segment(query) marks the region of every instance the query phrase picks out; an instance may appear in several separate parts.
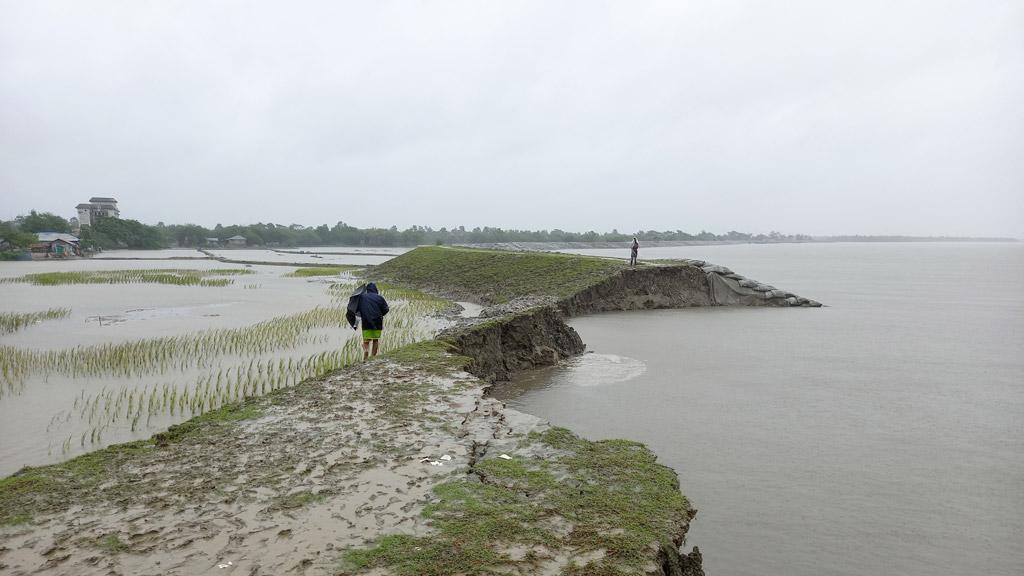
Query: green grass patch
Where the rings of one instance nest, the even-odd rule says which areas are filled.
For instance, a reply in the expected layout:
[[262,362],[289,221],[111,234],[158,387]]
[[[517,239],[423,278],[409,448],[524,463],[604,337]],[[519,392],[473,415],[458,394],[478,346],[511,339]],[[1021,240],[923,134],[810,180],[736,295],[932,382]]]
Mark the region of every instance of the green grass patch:
[[[638,443],[621,440],[593,442],[582,439],[563,429],[555,428],[526,439],[560,449],[565,455],[552,461],[522,457],[509,460],[490,458],[477,462],[473,474],[435,487],[436,500],[423,511],[437,533],[424,537],[393,535],[383,538],[372,547],[346,551],[341,572],[351,574],[374,568],[386,568],[401,576],[491,573],[514,562],[502,552],[514,546],[544,546],[557,552],[604,550],[606,555],[583,568],[568,566],[566,574],[634,575],[652,558],[651,545],[672,546],[671,540],[688,518],[689,504],[679,490],[675,472],[655,462],[655,455]],[[517,568],[529,572],[536,558],[528,555]],[[569,526],[567,533],[556,526]]]
[[125,464],[151,452],[161,444],[180,441],[188,437],[195,437],[216,427],[261,416],[263,412],[261,407],[254,402],[229,404],[172,427],[166,432],[155,435],[152,439],[113,445],[58,464],[38,467],[27,467],[8,477],[0,479],[0,525],[21,523],[29,520],[36,514],[96,495],[96,489],[100,484],[117,477]]
[[446,341],[434,339],[419,342],[407,345],[383,355],[384,358],[390,359],[401,363],[413,365],[435,374],[440,374],[463,369],[471,362],[470,358],[455,354],[452,344]]
[[122,541],[118,535],[114,534],[109,534],[96,540],[96,546],[109,554],[115,554],[127,551],[129,548],[128,544]]
[[51,308],[41,312],[21,313],[0,313],[0,334],[6,334],[15,332],[25,327],[41,321],[48,320],[65,318],[70,314],[71,310],[67,308]]
[[324,501],[326,499],[326,495],[322,493],[315,493],[308,491],[301,491],[285,495],[276,499],[274,508],[279,509],[296,509]]
[[608,277],[628,266],[623,262],[607,258],[536,252],[517,252],[444,247],[420,247],[379,265],[372,272],[392,281],[420,289],[456,292],[489,303],[500,303],[524,296],[542,296],[565,298]]
[[154,435],[154,440],[158,446],[177,442],[187,437],[196,435],[207,427],[236,422],[260,417],[263,413],[262,407],[255,402],[244,402],[239,402],[226,404],[214,410],[202,414],[180,424],[170,426],[167,431]]
[[1,279],[0,283],[27,283],[39,286],[49,286],[83,284],[117,284],[150,283],[185,286],[225,286],[234,282],[229,278],[214,278],[212,277],[254,274],[250,269],[212,269],[208,270],[186,269],[140,269],[136,270],[53,272],[30,274],[21,277]]
[[31,516],[28,514],[23,513],[17,514],[5,519],[0,525],[15,526],[23,525],[31,522]]
[[357,266],[334,266],[328,267],[307,267],[299,268],[295,271],[284,274],[285,277],[307,277],[330,276],[335,276],[345,272],[361,268]]
[[37,467],[27,467],[6,478],[0,479],[0,525],[24,522],[26,518],[31,518],[39,508],[45,510],[51,501],[64,498],[73,493],[91,492],[126,461],[152,450],[154,446],[153,441],[147,440],[115,445],[83,455],[63,463]]

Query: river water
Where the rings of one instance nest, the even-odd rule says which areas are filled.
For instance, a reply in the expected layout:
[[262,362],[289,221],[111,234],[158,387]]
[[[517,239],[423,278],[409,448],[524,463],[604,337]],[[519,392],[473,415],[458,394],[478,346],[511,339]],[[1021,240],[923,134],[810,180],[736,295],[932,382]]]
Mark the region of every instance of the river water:
[[[557,367],[528,374],[497,393],[512,406],[569,428],[589,438],[625,437],[649,444],[663,463],[678,470],[683,490],[699,510],[688,541],[701,547],[709,575],[861,575],[867,573],[931,576],[940,573],[1020,576],[1024,571],[1024,248],[1015,244],[914,244],[828,244],[719,246],[642,249],[641,258],[695,257],[728,266],[741,274],[825,303],[821,309],[726,308],[607,313],[571,320],[591,352]],[[580,253],[626,256],[618,251],[587,250]]]

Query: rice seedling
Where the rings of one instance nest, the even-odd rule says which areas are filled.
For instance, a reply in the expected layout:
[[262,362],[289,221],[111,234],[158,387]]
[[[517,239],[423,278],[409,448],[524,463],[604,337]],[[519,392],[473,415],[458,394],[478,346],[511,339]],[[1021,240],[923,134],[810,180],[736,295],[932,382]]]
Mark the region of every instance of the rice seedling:
[[[405,304],[411,306],[422,314],[436,313],[448,307],[452,304],[447,300],[418,291],[382,283],[377,283],[378,288],[382,296],[389,301],[401,301]],[[328,289],[334,302],[341,304],[347,304],[349,298],[359,285],[350,283],[332,283]]]
[[27,283],[40,286],[49,286],[83,284],[117,284],[150,283],[185,286],[225,286],[234,282],[229,278],[210,278],[208,277],[254,274],[250,269],[213,269],[207,270],[185,269],[140,269],[138,270],[81,271],[36,273],[17,277],[0,279],[0,283]]
[[294,271],[284,274],[285,277],[306,277],[329,276],[336,276],[344,272],[348,272],[359,268],[358,266],[344,265],[338,265],[340,266],[308,267],[299,268]]
[[58,374],[70,377],[121,376],[128,377],[185,370],[189,368],[210,366],[219,356],[228,355],[260,356],[281,349],[293,349],[301,345],[323,340],[323,335],[310,333],[316,328],[339,328],[345,325],[345,309],[341,307],[318,307],[302,313],[275,318],[244,328],[209,330],[192,334],[139,340],[115,344],[105,344],[44,351],[25,350],[9,346],[0,346],[0,377],[9,389],[30,374]]
[[0,313],[0,334],[7,334],[15,332],[27,326],[46,320],[59,319],[67,317],[70,314],[71,310],[67,308],[51,308],[41,312],[21,313]]
[[[328,287],[337,298],[335,304],[269,320],[242,328],[209,330],[185,335],[47,351],[26,350],[0,346],[0,395],[41,380],[56,379],[83,387],[70,406],[53,417],[47,430],[52,449],[59,449],[65,454],[85,450],[107,442],[135,437],[247,397],[262,395],[350,365],[363,359],[360,335],[348,329],[342,297],[346,301],[354,286],[347,283]],[[383,292],[392,304],[381,343],[381,353],[433,337],[440,325],[427,317],[447,305],[445,301],[412,291],[383,286]]]
[[[226,358],[211,370],[197,374],[191,382],[155,382],[141,386],[129,383],[118,389],[105,389],[95,395],[80,398],[75,405],[79,418],[90,426],[90,434],[86,439],[87,444],[91,443],[93,429],[101,436],[104,428],[119,422],[125,423],[131,432],[149,428],[153,417],[161,421],[171,416],[177,420],[192,417],[244,398],[261,395],[350,365],[362,359],[361,339],[354,333],[348,333],[341,345],[324,349],[322,345],[336,339],[330,338],[302,354],[264,358],[246,357]],[[396,317],[382,339],[381,352],[387,352],[433,336],[433,332],[417,324],[414,311],[400,302],[396,307]]]

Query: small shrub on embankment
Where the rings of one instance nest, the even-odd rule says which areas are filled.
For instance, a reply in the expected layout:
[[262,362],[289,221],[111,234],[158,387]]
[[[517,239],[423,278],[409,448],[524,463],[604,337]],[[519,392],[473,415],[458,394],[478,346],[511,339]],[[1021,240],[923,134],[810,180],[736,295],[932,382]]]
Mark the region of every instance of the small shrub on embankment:
[[564,298],[608,277],[627,266],[624,262],[604,258],[540,252],[517,252],[445,247],[420,247],[384,263],[374,269],[372,275],[416,288],[451,293],[457,296],[477,299],[486,303],[501,303],[525,296]]

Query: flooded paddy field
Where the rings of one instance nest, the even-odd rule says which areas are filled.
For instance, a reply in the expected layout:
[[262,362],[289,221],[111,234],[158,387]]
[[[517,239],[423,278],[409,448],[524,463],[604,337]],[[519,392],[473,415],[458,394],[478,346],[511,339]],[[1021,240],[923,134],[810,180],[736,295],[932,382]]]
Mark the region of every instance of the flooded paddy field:
[[150,260],[157,259],[205,259],[209,257],[204,254],[195,248],[170,248],[172,249],[150,250],[109,250],[95,254],[90,260],[109,260],[132,259]]
[[306,265],[341,264],[374,265],[382,263],[409,250],[409,248],[368,248],[336,247],[303,247],[273,250],[261,249],[210,249],[209,252],[219,258],[242,261],[263,262],[272,264],[291,263]]
[[107,260],[198,260],[220,258],[231,260],[278,265],[315,265],[338,264],[367,266],[379,264],[412,249],[405,247],[364,247],[327,246],[323,247],[303,247],[274,249],[264,248],[205,248],[201,250],[193,248],[178,248],[158,250],[110,250],[95,255],[90,261]]
[[[361,359],[359,335],[344,322],[344,305],[356,281],[346,269],[328,276],[295,276],[296,269],[285,266],[236,265],[210,260],[83,260],[0,263],[0,316],[11,319],[29,319],[0,331],[0,477],[25,466],[52,463],[114,443],[148,437],[168,426],[244,396],[259,395]],[[447,304],[411,291],[383,290],[392,305],[382,343],[383,351],[432,336],[444,323],[433,315]],[[363,258],[336,256],[338,265],[357,267]],[[153,256],[181,251],[158,251]]]

